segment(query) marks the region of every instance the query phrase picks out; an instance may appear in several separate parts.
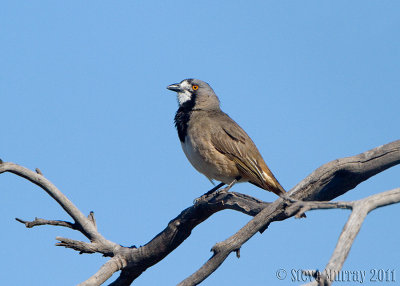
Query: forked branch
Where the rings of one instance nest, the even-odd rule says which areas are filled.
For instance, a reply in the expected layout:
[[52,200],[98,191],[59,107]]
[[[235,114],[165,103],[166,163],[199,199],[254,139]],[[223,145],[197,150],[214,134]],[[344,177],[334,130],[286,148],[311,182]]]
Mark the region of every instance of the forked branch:
[[[296,214],[307,210],[307,205],[293,205],[289,202],[280,198],[272,203],[266,203],[246,195],[232,192],[220,194],[205,201],[200,204],[191,206],[180,213],[175,219],[171,220],[166,228],[143,247],[123,247],[106,239],[98,232],[93,215],[85,216],[49,181],[45,178],[40,170],[34,172],[16,164],[8,162],[4,163],[0,161],[0,173],[11,172],[28,180],[39,186],[58,202],[63,209],[72,217],[74,223],[38,219],[32,222],[20,221],[27,226],[31,226],[47,224],[67,227],[78,230],[89,239],[89,243],[60,237],[58,245],[68,247],[83,253],[99,253],[112,258],[101,267],[98,272],[80,285],[99,285],[105,282],[114,272],[122,270],[120,276],[112,285],[129,285],[148,268],[159,262],[183,242],[191,233],[194,228],[213,214],[224,209],[232,209],[255,217],[235,234],[224,241],[217,244],[212,248],[214,254],[198,271],[183,281],[180,285],[195,285],[200,283],[221,265],[228,255],[232,252],[238,253],[242,245],[258,231],[263,232],[271,222],[286,219]],[[400,163],[400,139],[352,157],[335,160],[324,165],[316,170],[292,189],[288,194],[292,199],[307,201],[328,201],[352,189],[374,175]],[[330,207],[330,203],[324,202],[320,207]],[[343,204],[342,207],[350,207]]]
[[[378,208],[400,202],[400,188],[399,188],[370,196],[366,198],[352,202],[346,203],[340,202],[330,203],[331,208],[343,208],[343,206],[348,206],[352,209],[352,213],[344,226],[334,251],[328,263],[323,271],[318,273],[316,280],[306,284],[307,286],[326,285],[331,285],[335,279],[336,275],[342,268],[356,237],[359,232],[364,221],[368,213]],[[303,202],[299,212],[307,210],[326,209],[327,205],[326,202]]]
[[[375,148],[355,156],[334,160],[320,167],[294,187],[287,195],[297,200],[312,201],[328,201],[339,196],[352,189],[362,182],[375,175],[387,169],[400,163],[400,139],[391,143],[384,145]],[[212,248],[213,256],[197,271],[180,283],[179,285],[197,285],[205,279],[219,267],[231,252],[241,248],[242,245],[259,231],[264,231],[272,221],[284,220],[294,214],[286,213],[286,201],[281,198],[265,208],[242,228],[236,233],[222,242],[218,243]]]

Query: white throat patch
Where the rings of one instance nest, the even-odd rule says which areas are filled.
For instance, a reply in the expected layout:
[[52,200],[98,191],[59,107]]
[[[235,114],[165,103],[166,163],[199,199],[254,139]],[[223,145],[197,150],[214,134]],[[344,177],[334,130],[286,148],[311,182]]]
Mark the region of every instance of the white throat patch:
[[189,91],[191,87],[191,86],[187,81],[183,81],[180,85],[183,90],[182,92],[178,92],[178,95],[177,95],[180,106],[181,105],[185,102],[191,100],[192,95]]
[[180,105],[181,105],[185,102],[190,100],[191,98],[191,94],[190,92],[185,90],[184,92],[178,92],[178,93],[177,97]]

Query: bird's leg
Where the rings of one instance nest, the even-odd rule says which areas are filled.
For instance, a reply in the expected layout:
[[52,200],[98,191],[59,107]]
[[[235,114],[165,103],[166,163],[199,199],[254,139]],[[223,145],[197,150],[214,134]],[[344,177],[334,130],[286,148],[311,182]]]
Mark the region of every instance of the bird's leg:
[[225,183],[222,183],[218,184],[218,185],[214,187],[210,190],[201,196],[204,197],[202,196],[206,197],[213,193],[219,189],[223,186],[225,185]]
[[194,200],[194,204],[198,204],[202,201],[206,199],[209,195],[213,195],[213,197],[214,197],[223,192],[228,192],[232,186],[238,182],[241,178],[242,177],[236,177],[226,188],[220,189],[221,187],[225,185],[225,183],[221,183],[216,186],[206,193],[204,194],[200,197]]
[[233,185],[237,183],[240,179],[240,177],[235,178],[226,188],[220,190],[219,192],[228,192]]

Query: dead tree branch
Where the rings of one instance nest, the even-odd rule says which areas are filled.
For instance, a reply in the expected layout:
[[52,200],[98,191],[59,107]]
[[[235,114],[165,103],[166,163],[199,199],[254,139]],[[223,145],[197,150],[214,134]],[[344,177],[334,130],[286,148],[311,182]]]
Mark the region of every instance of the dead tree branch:
[[[87,286],[100,285],[109,279],[112,275],[114,273],[126,267],[126,260],[118,256],[112,258],[103,265],[98,271],[98,272],[91,277],[85,281],[77,285],[80,286]],[[126,284],[124,285],[128,285],[130,284]]]
[[[94,217],[92,214],[87,217],[56,187],[42,175],[42,173],[38,168],[35,172],[13,163],[0,161],[0,173],[8,172],[13,173],[26,179],[39,186],[51,196],[73,219],[74,223],[59,221],[55,221],[40,219],[36,219],[32,222],[28,222],[17,218],[19,222],[24,223],[27,227],[31,227],[39,225],[51,225],[62,226],[75,229],[79,231],[90,240],[91,244],[85,243],[92,246],[96,251],[89,252],[85,248],[81,249],[77,247],[69,247],[84,253],[90,253],[99,252],[106,256],[114,256],[121,246],[106,239],[98,232],[95,224]],[[110,267],[111,264],[105,264],[103,267],[103,271],[109,270],[109,277],[113,274],[115,269]],[[70,245],[64,245],[62,241],[59,245],[68,247]],[[99,285],[107,280],[99,281]],[[108,275],[103,275],[99,277],[105,277]]]
[[[49,181],[40,172],[35,172],[13,163],[0,161],[0,173],[11,172],[28,180],[39,186],[58,202],[63,209],[72,217],[74,227],[89,239],[90,243],[61,238],[59,245],[74,249],[82,253],[90,253],[97,252],[112,258],[100,268],[98,272],[80,285],[99,285],[103,283],[116,271],[122,270],[120,276],[112,285],[129,285],[148,268],[160,261],[182,243],[191,233],[192,229],[215,213],[225,209],[232,209],[255,217],[235,234],[226,240],[215,245],[212,249],[214,254],[199,270],[182,282],[180,285],[197,285],[219,267],[231,252],[238,252],[241,246],[256,233],[264,231],[271,222],[285,219],[294,215],[302,208],[288,210],[288,201],[279,199],[272,203],[266,203],[249,196],[232,192],[219,194],[200,204],[191,206],[180,213],[175,219],[171,220],[166,228],[145,245],[138,248],[121,246],[104,238],[97,230],[93,215],[85,216]],[[400,163],[400,139],[352,157],[335,160],[324,165],[316,170],[291,190],[288,194],[292,199],[308,201],[328,201],[352,189],[365,180],[387,169]],[[54,223],[46,223],[51,225],[70,226]]]
[[[328,201],[343,194],[369,178],[387,169],[400,163],[400,139],[391,143],[384,145],[375,148],[355,156],[334,160],[320,167],[293,188],[287,195],[297,200],[312,201]],[[238,232],[227,239],[214,245],[212,249],[213,255],[200,269],[180,283],[179,286],[188,285],[197,285],[205,279],[219,267],[228,256],[232,252],[238,249],[258,231],[263,231],[268,227],[271,222],[285,219],[291,216],[285,213],[286,205],[284,200],[280,198],[265,208],[241,229]]]
[[45,225],[60,226],[70,228],[76,230],[78,230],[77,226],[74,224],[69,222],[57,220],[48,220],[39,218],[35,218],[35,220],[33,221],[27,221],[17,218],[15,218],[18,222],[23,223],[27,228],[31,228],[37,226]]
[[[341,208],[345,205],[352,209],[352,212],[343,229],[336,246],[330,259],[324,270],[317,275],[319,281],[315,281],[305,284],[306,286],[327,285],[331,285],[335,279],[335,275],[341,270],[345,261],[366,217],[370,212],[378,208],[388,205],[395,204],[400,202],[400,188],[399,188],[370,196],[366,198],[352,202],[344,203],[343,202],[331,203],[329,208]],[[300,208],[300,212],[307,210],[326,209],[326,202],[304,202],[303,206]]]

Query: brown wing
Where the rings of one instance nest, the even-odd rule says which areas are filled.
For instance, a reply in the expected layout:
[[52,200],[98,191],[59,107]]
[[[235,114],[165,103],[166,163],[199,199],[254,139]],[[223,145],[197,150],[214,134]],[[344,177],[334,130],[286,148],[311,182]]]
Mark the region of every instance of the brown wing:
[[219,125],[212,128],[211,141],[215,148],[221,153],[227,156],[230,160],[234,161],[240,173],[242,178],[246,179],[259,187],[273,192],[279,196],[285,192],[283,188],[276,179],[265,163],[257,148],[251,139],[241,127],[226,114],[224,112],[222,117],[220,114],[217,121]]

